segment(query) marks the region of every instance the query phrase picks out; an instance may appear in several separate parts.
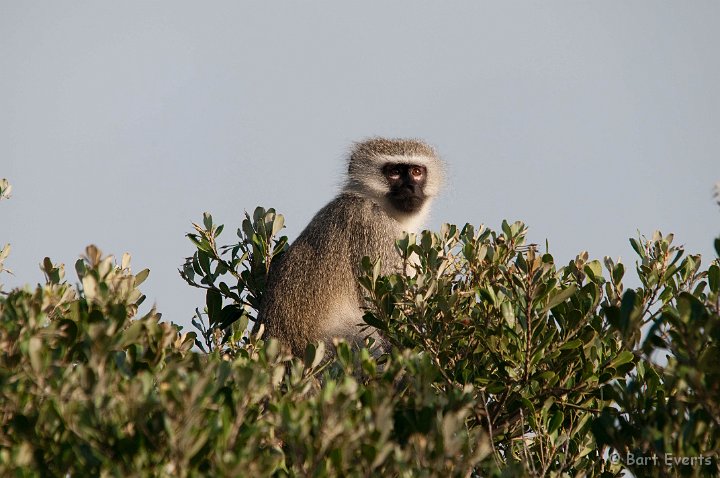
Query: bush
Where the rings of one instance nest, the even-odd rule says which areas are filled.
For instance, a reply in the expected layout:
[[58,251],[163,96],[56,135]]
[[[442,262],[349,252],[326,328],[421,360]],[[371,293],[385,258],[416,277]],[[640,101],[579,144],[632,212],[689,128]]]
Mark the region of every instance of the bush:
[[[190,235],[196,249],[180,271],[188,284],[206,289],[206,303],[194,318],[197,334],[163,321],[154,309],[140,313],[144,297],[138,289],[148,272],[132,273],[127,255],[118,263],[91,245],[75,266],[79,285],[67,283],[63,266],[44,259],[45,285],[0,294],[0,386],[2,413],[0,432],[0,475],[5,476],[264,476],[268,475],[313,476],[430,476],[595,475],[616,476],[626,469],[640,476],[718,474],[720,371],[719,267],[717,258],[704,270],[698,255],[685,255],[669,234],[630,240],[638,255],[636,270],[642,286],[624,290],[625,265],[589,260],[587,252],[560,268],[551,255],[525,243],[526,228],[522,223],[503,224],[500,232],[447,225],[438,233],[425,232],[398,240],[398,254],[415,270],[413,275],[378,276],[378,264],[366,259],[361,282],[372,305],[364,317],[368,325],[381,329],[394,348],[378,359],[339,340],[333,360],[323,363],[323,344],[309,346],[303,359],[292,358],[262,337],[263,325],[254,321],[270,261],[286,251],[287,238],[277,236],[284,223],[280,214],[259,208],[242,222],[237,242],[223,247],[216,243],[223,230],[208,214]],[[656,465],[637,459],[659,457]]]
[[[625,266],[606,257],[602,263],[581,253],[565,267],[557,268],[551,255],[525,243],[526,227],[520,223],[503,223],[500,234],[485,228],[444,226],[438,235],[427,231],[398,241],[398,253],[415,274],[378,277],[378,264],[366,259],[361,282],[373,307],[365,316],[366,324],[379,328],[398,350],[414,350],[435,368],[432,390],[444,396],[460,389],[472,395],[473,409],[465,424],[469,430],[481,429],[493,450],[475,469],[485,473],[518,469],[527,474],[616,474],[625,467],[638,475],[661,474],[671,469],[684,474],[718,473],[718,359],[718,295],[720,276],[717,258],[703,272],[699,255],[685,255],[682,247],[673,245],[673,235],[656,234],[629,240],[638,255],[636,270],[641,287],[624,290]],[[207,288],[208,306],[198,320],[208,317],[205,344],[241,351],[247,342],[246,327],[257,307],[269,261],[285,251],[287,238],[274,239],[284,222],[273,210],[258,209],[244,220],[237,244],[218,248],[215,241],[223,226],[215,226],[208,214],[190,237],[198,249],[181,272],[191,285]],[[648,459],[660,466],[647,467]],[[720,256],[720,238],[715,244]],[[227,312],[235,306],[235,317]]]

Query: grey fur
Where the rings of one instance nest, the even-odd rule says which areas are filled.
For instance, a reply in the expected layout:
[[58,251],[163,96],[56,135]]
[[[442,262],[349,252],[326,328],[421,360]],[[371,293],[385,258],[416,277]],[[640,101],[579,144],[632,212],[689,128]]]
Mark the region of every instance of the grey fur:
[[[266,328],[266,336],[274,337],[290,348],[293,354],[301,357],[308,343],[324,341],[330,346],[332,337],[341,337],[360,344],[364,338],[361,329],[364,302],[363,293],[357,279],[360,274],[360,263],[364,256],[381,259],[384,274],[398,270],[399,257],[395,249],[395,241],[409,228],[414,228],[428,210],[430,200],[436,193],[442,180],[442,164],[432,148],[421,141],[374,138],[357,144],[350,155],[346,186],[337,197],[320,210],[284,255],[271,265],[260,317]],[[427,166],[429,193],[424,209],[411,217],[392,209],[384,199],[379,188],[385,180],[380,168],[388,162],[407,162],[412,158]]]

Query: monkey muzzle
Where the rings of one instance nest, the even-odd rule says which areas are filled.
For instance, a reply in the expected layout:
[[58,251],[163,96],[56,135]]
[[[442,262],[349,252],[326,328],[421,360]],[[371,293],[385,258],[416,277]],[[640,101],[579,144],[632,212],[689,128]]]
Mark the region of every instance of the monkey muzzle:
[[388,194],[388,198],[392,206],[401,212],[412,213],[419,211],[422,207],[425,201],[425,196],[418,185],[410,184],[406,184],[393,190]]

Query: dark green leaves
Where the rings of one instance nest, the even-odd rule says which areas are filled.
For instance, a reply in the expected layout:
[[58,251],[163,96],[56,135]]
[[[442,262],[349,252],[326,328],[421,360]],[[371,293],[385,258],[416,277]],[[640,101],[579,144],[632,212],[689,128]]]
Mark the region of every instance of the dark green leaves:
[[[484,227],[444,225],[441,232],[405,236],[397,241],[398,257],[410,264],[410,273],[383,274],[377,262],[363,259],[360,281],[366,293],[365,330],[379,329],[390,350],[385,356],[339,339],[326,354],[324,342],[309,345],[301,358],[291,358],[276,340],[264,340],[256,315],[270,264],[286,250],[287,238],[275,238],[285,223],[275,211],[258,208],[244,218],[235,244],[217,244],[223,228],[207,213],[189,236],[194,250],[179,272],[190,285],[204,289],[205,304],[192,320],[199,333],[184,334],[153,311],[138,312],[144,297],[137,288],[147,278],[147,270],[132,275],[127,255],[119,265],[92,246],[75,266],[80,286],[66,281],[63,268],[48,259],[41,264],[48,283],[33,290],[16,290],[0,295],[0,374],[4,420],[0,429],[0,476],[49,475],[85,476],[183,473],[189,476],[360,475],[498,476],[502,475],[613,476],[628,468],[638,476],[657,470],[610,462],[611,450],[641,450],[649,456],[712,457],[704,469],[662,468],[665,474],[717,474],[716,451],[719,447],[720,321],[717,308],[720,271],[717,261],[705,266],[698,255],[686,255],[669,234],[630,240],[638,255],[635,269],[604,257],[605,270],[584,251],[564,267],[557,267],[553,256],[525,243],[526,226],[504,222],[499,233]],[[624,287],[625,273],[638,273],[632,289]]]
[[577,289],[574,284],[566,288],[567,289],[562,290],[551,296],[547,304],[543,309],[543,313],[546,313],[558,305],[564,302],[569,298],[575,294]]
[[[248,312],[258,309],[270,263],[287,249],[287,237],[275,238],[284,225],[284,219],[272,209],[255,208],[252,217],[246,213],[241,227],[237,232],[240,242],[219,247],[216,240],[225,227],[214,224],[212,214],[203,213],[203,226],[193,224],[195,232],[186,235],[197,249],[179,270],[181,276],[190,286],[206,289],[206,311],[198,311],[192,322],[200,331],[203,339],[198,345],[211,350],[221,347],[237,352],[247,345],[248,336],[245,330],[249,322]],[[254,329],[256,333],[260,324],[255,320]],[[204,316],[208,317],[208,326],[204,326]],[[239,324],[242,320],[244,324],[238,329]]]

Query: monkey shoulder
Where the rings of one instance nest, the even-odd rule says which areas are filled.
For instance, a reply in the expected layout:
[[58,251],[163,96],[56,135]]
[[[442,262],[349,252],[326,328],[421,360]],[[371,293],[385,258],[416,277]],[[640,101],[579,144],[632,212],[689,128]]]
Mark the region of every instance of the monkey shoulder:
[[296,244],[306,244],[318,250],[329,248],[336,250],[341,249],[345,252],[349,244],[356,241],[358,235],[371,234],[377,235],[386,232],[387,226],[384,222],[384,215],[370,199],[350,194],[342,193],[317,212],[309,224],[296,240]]
[[327,269],[341,267],[349,253],[349,238],[346,231],[351,227],[353,214],[351,201],[339,196],[320,209],[283,255],[272,262],[270,270],[270,283],[274,282],[282,277],[288,280],[296,280],[300,277],[310,280],[310,275],[326,275]]
[[[394,244],[399,235],[396,231],[398,226],[378,205],[368,198],[351,194],[342,193],[320,209],[283,256],[273,263],[270,270],[271,280],[280,275],[289,279],[301,276],[309,280],[308,274],[325,274],[327,268],[342,269],[351,274],[357,274],[362,257],[367,256],[374,260],[380,257],[385,265],[396,258]],[[309,269],[306,264],[317,264]]]

